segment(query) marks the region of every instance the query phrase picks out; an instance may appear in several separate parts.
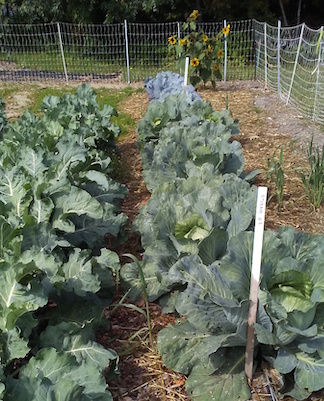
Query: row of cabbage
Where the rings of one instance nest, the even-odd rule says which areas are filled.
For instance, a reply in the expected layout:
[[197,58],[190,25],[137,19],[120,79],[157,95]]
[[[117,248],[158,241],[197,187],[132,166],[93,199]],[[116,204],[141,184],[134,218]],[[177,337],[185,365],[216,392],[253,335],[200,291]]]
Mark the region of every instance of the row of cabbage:
[[115,293],[114,275],[118,273],[120,266],[117,254],[105,248],[105,234],[122,239],[127,217],[118,211],[118,204],[127,194],[127,189],[110,178],[113,168],[111,155],[115,152],[114,141],[121,130],[110,121],[115,112],[110,105],[100,109],[96,101],[96,94],[88,85],[81,85],[75,94],[61,97],[50,96],[43,100],[40,117],[28,111],[13,122],[9,123],[1,101],[0,126],[1,145],[0,166],[0,357],[0,399],[5,401],[46,400],[113,400],[107,389],[105,374],[110,375],[118,372],[118,357],[114,350],[103,348],[96,340],[96,331],[103,322],[102,313],[104,306],[110,304]]
[[[134,228],[141,235],[144,251],[141,265],[146,281],[146,290],[151,300],[159,300],[166,312],[172,312],[179,316],[177,323],[162,330],[158,337],[158,347],[167,366],[186,375],[186,387],[193,400],[206,401],[246,400],[250,398],[250,390],[244,374],[245,353],[253,240],[253,232],[256,204],[256,188],[250,182],[258,172],[244,173],[244,159],[241,144],[232,138],[239,132],[237,122],[232,119],[228,110],[217,112],[190,87],[183,88],[183,77],[165,71],[148,81],[146,87],[150,100],[145,116],[138,124],[138,140],[143,162],[143,177],[152,194],[135,221]],[[269,362],[281,373],[282,383],[281,393],[302,400],[323,387],[324,365],[324,236],[297,232],[292,228],[284,227],[275,232],[266,230],[264,239],[256,332],[255,366],[264,359]],[[136,262],[123,266],[122,277],[135,300],[143,292]]]

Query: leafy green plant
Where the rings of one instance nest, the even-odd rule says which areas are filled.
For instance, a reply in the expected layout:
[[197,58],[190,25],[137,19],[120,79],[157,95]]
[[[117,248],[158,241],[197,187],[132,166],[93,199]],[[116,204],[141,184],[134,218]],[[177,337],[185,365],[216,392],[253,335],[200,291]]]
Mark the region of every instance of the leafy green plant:
[[[140,212],[134,223],[133,229],[141,234],[141,242],[145,252],[141,264],[147,286],[146,290],[150,300],[155,300],[164,294],[168,294],[177,285],[168,274],[169,269],[185,255],[199,255],[205,263],[210,263],[224,255],[228,239],[249,228],[254,216],[256,204],[256,193],[253,187],[233,174],[220,175],[215,172],[211,165],[206,163],[202,169],[197,169],[191,164],[190,175],[187,179],[180,179],[163,184],[154,190],[150,199]],[[136,264],[132,263],[123,266],[121,273],[124,285],[132,286],[132,290],[130,294],[134,300],[142,295],[142,285]]]
[[[175,325],[162,330],[158,337],[158,346],[165,362],[169,367],[188,376],[186,387],[193,400],[207,401],[211,399],[220,400],[249,399],[249,390],[244,373],[244,355],[246,339],[253,240],[253,233],[243,232],[230,240],[224,257],[210,265],[205,265],[198,256],[185,257],[170,269],[169,275],[183,289],[174,300],[175,309],[183,318]],[[282,228],[277,233],[265,231],[257,322],[255,326],[257,345],[256,352],[272,362],[283,378],[284,386],[281,390],[282,394],[289,395],[298,400],[302,400],[323,387],[323,340],[324,336],[322,263],[320,257],[324,243],[323,235],[312,235],[294,232],[293,228]]]
[[113,168],[106,149],[114,146],[114,139],[119,133],[119,128],[111,123],[110,117],[115,111],[107,106],[100,110],[96,101],[94,92],[88,85],[81,85],[74,95],[45,98],[43,104],[44,114],[39,117],[30,112],[25,112],[22,117],[10,124],[3,115],[4,123],[1,130],[0,197],[0,236],[0,311],[0,345],[1,373],[0,398],[6,400],[43,400],[47,397],[66,401],[74,399],[82,400],[113,399],[106,389],[105,372],[109,375],[118,374],[118,355],[112,350],[106,349],[94,340],[96,329],[105,323],[102,319],[102,309],[111,303],[115,293],[115,277],[119,274],[120,264],[117,254],[105,248],[105,233],[117,238],[123,230],[126,218],[118,209],[118,203],[127,194],[127,190],[108,176]]
[[223,61],[224,54],[223,49],[223,41],[229,33],[230,25],[223,28],[221,32],[214,37],[210,37],[202,30],[198,30],[196,22],[198,15],[198,10],[194,10],[188,18],[186,23],[183,24],[182,29],[185,35],[184,37],[171,36],[168,40],[170,53],[177,57],[177,61],[181,71],[185,71],[185,63],[186,57],[190,57],[189,78],[190,82],[196,87],[201,81],[205,84],[210,81],[214,87],[217,80],[221,79],[221,75],[220,68]]
[[[192,143],[192,152],[186,161],[182,154],[192,139],[189,127],[194,127],[198,139],[206,126],[205,109],[198,101],[188,107],[190,117],[183,112],[176,98],[169,96],[161,103],[159,112],[152,107],[139,128],[142,150],[148,151],[144,167],[146,177],[152,174],[156,183],[151,196],[134,223],[134,229],[140,233],[144,254],[140,263],[145,281],[147,294],[150,300],[159,300],[166,312],[175,312],[181,319],[159,332],[158,347],[167,366],[186,375],[186,388],[193,401],[228,401],[250,399],[250,390],[244,372],[244,368],[253,245],[253,225],[256,202],[255,188],[240,175],[217,170],[217,152],[210,152],[210,157],[202,163],[197,162],[203,149],[209,152],[209,136],[205,136],[204,146],[198,141]],[[293,228],[285,227],[275,232],[265,231],[262,259],[257,321],[255,325],[257,356],[271,362],[281,375],[283,383],[281,393],[300,400],[323,388],[324,328],[324,305],[323,258],[324,236],[295,232]],[[121,270],[122,283],[131,287],[130,296],[135,299],[142,295],[142,283],[136,263],[128,263]],[[283,152],[281,148],[279,161],[269,160],[269,177],[273,179],[282,172]],[[216,121],[221,137],[228,138],[229,132]],[[183,129],[188,132],[187,143],[180,140]],[[236,167],[243,168],[243,160],[237,160]],[[155,171],[155,164],[161,169],[160,176]],[[167,103],[174,106],[166,111]],[[160,128],[149,130],[150,125]],[[174,144],[172,149],[164,144]],[[168,160],[173,169],[168,170]],[[197,109],[197,117],[192,111]],[[193,124],[196,117],[198,125]]]
[[186,118],[195,116],[198,122],[199,121],[205,120],[209,122],[213,122],[225,127],[228,132],[233,136],[239,134],[238,121],[232,118],[228,110],[215,111],[209,101],[198,100],[192,103],[186,94],[171,94],[165,98],[163,102],[156,100],[152,100],[149,104],[144,116],[138,123],[137,127],[138,139],[138,143],[141,149],[147,142],[157,143],[159,139],[161,130],[166,127],[169,123],[182,120]]
[[[267,179],[274,183],[275,185],[277,205],[277,210],[279,210],[282,205],[283,201],[284,191],[283,193],[284,181],[284,173],[282,168],[283,162],[283,147],[281,147],[280,153],[278,162],[275,158],[274,153],[271,158],[272,159],[267,159],[267,169],[268,167],[267,175]],[[268,201],[269,203],[274,194],[269,197]]]
[[322,203],[323,198],[324,194],[324,146],[322,147],[322,151],[320,152],[319,148],[314,149],[313,142],[313,137],[309,144],[308,153],[308,160],[310,168],[309,174],[302,174],[301,176],[306,194],[310,202],[316,209],[319,208]]
[[143,167],[143,177],[148,189],[152,190],[164,182],[169,181],[177,177],[184,178],[188,176],[185,166],[191,160],[193,164],[198,167],[208,162],[215,167],[215,172],[229,173],[233,173],[239,176],[243,172],[244,158],[241,145],[236,141],[230,142],[231,132],[228,126],[222,124],[199,120],[194,116],[183,119],[177,122],[169,123],[166,128],[161,130],[158,143],[151,142],[145,145],[141,152]]

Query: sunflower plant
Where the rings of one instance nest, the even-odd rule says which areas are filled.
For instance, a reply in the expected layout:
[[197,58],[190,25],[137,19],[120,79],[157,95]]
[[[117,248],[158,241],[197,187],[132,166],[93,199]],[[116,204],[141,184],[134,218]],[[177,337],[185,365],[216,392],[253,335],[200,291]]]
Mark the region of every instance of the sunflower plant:
[[223,62],[224,55],[223,48],[223,42],[230,30],[230,24],[225,27],[215,36],[209,36],[202,30],[198,30],[196,22],[199,14],[197,10],[193,10],[187,20],[182,26],[183,37],[178,37],[173,35],[168,38],[169,48],[169,52],[177,58],[177,64],[182,72],[185,68],[185,63],[186,57],[190,57],[189,74],[190,83],[196,87],[199,83],[203,82],[204,86],[209,80],[215,88],[216,81],[222,78],[221,69]]

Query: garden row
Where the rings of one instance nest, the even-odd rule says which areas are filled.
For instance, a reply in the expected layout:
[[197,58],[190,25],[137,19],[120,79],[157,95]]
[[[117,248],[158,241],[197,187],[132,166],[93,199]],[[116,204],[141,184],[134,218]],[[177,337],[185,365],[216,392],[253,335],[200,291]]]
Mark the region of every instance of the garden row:
[[127,194],[127,189],[109,177],[113,171],[112,156],[115,152],[114,140],[121,130],[109,121],[115,112],[109,105],[100,110],[94,92],[88,85],[81,85],[75,95],[66,95],[61,98],[52,96],[44,99],[41,107],[42,115],[38,117],[27,110],[20,119],[9,123],[1,101],[0,126],[1,145],[0,166],[0,338],[0,399],[6,401],[43,400],[113,400],[107,389],[105,374],[109,377],[118,371],[118,357],[114,350],[104,348],[95,341],[95,333],[99,325],[105,323],[102,314],[104,306],[110,304],[115,293],[115,283],[114,276],[119,274],[120,265],[118,255],[105,248],[105,234],[121,240],[127,217],[118,211],[118,204]]
[[[153,194],[134,222],[134,229],[140,234],[144,250],[143,259],[123,266],[121,273],[124,284],[131,289],[130,295],[136,300],[143,292],[143,273],[145,281],[145,292],[151,300],[159,300],[166,312],[175,313],[179,318],[176,324],[163,329],[158,335],[158,347],[167,366],[187,376],[186,387],[193,400],[206,401],[246,400],[250,398],[250,390],[245,377],[244,370],[254,223],[256,204],[256,188],[250,183],[258,172],[244,173],[244,159],[241,144],[231,138],[239,132],[237,122],[232,119],[228,110],[217,112],[189,86],[184,91],[182,78],[169,72],[161,73],[145,84],[150,100],[145,117],[138,123],[138,142],[142,156],[144,181]],[[281,393],[301,400],[323,387],[324,357],[324,236],[295,232],[293,228],[284,227],[275,232],[266,230],[264,238],[257,320],[255,327],[256,339],[255,366],[264,359],[272,364],[281,375],[283,384]]]

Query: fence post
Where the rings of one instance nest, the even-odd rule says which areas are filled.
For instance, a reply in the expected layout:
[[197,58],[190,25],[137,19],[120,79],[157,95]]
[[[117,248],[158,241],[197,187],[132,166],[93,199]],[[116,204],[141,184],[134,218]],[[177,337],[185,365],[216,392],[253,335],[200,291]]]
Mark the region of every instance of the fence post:
[[303,35],[305,26],[305,23],[303,23],[302,26],[297,52],[296,56],[295,61],[294,67],[291,80],[289,91],[286,102],[286,105],[288,105],[290,98],[292,87],[296,71],[297,67],[298,59],[299,57],[302,40]]
[[259,45],[258,48],[258,52],[256,52],[257,47],[256,38],[256,34],[255,19],[253,19],[252,27],[253,45],[253,50],[254,68],[254,80],[258,79],[257,78],[257,68],[259,56]]
[[[180,22],[178,20],[177,24],[178,38],[178,44],[180,44],[181,32],[180,26]],[[181,54],[180,52],[178,55],[179,59],[181,55]]]
[[281,90],[280,73],[281,61],[280,52],[281,42],[280,44],[281,34],[281,22],[282,21],[278,20],[278,24],[277,47],[277,89],[279,98],[281,98]]
[[316,112],[318,95],[318,91],[320,72],[321,58],[322,48],[322,44],[321,44],[323,33],[323,25],[320,30],[320,33],[317,47],[318,57],[317,64],[315,69],[312,73],[312,76],[315,72],[316,71],[317,72],[316,79],[315,93],[314,102],[313,114],[312,119],[316,121]]
[[129,53],[128,36],[127,25],[127,21],[125,18],[124,22],[124,26],[125,40],[125,46],[126,58],[127,74],[128,84],[130,84],[130,70]]
[[66,81],[68,84],[68,77],[66,65],[65,59],[63,46],[61,33],[60,26],[59,22],[57,22],[57,27],[59,40],[61,53],[62,60],[63,66]]
[[[224,82],[226,82],[227,74],[227,35],[223,35],[225,36],[224,45]],[[226,28],[227,24],[226,20],[224,20],[224,28]]]
[[265,88],[267,88],[267,24],[265,21],[264,26],[264,66],[265,72],[264,70],[265,76]]
[[[320,43],[318,51],[319,51],[318,56],[317,69],[316,84],[315,91],[314,106],[313,111],[313,115],[312,119],[316,121],[316,112],[318,96],[318,92],[319,80],[320,73],[321,57],[322,47],[321,43]],[[320,29],[323,30],[323,27]]]

